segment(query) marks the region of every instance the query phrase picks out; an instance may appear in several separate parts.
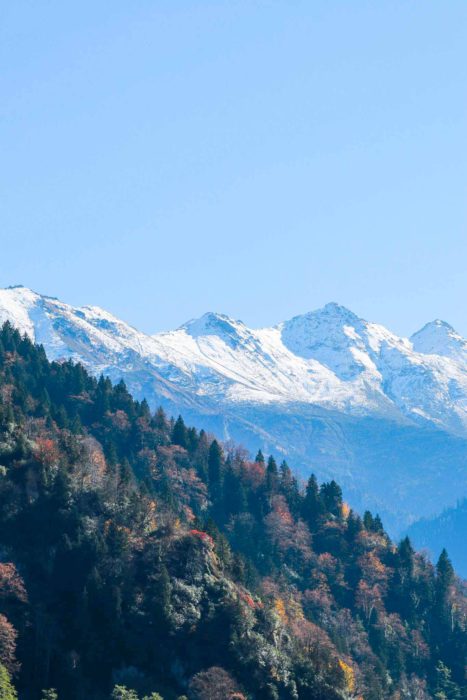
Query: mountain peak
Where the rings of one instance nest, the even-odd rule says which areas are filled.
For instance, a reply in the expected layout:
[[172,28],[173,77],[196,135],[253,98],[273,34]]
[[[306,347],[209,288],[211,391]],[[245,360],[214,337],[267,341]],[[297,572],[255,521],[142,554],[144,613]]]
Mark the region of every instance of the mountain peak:
[[[321,308],[291,319],[282,324],[281,329],[282,341],[287,348],[296,355],[303,358],[316,360],[331,370],[342,379],[347,380],[359,375],[368,363],[363,357],[366,351],[364,337],[367,324],[353,312],[347,308],[335,302],[330,302]],[[361,351],[357,360],[354,353],[357,348]]]
[[13,296],[30,296],[38,297],[42,296],[30,288],[23,285],[11,285],[1,290],[3,292]]
[[214,312],[208,312],[196,319],[192,319],[181,326],[179,330],[182,330],[195,339],[208,336],[217,336],[232,347],[237,345],[249,332],[243,321],[235,320],[226,315]]
[[435,329],[452,332],[456,332],[452,325],[445,321],[441,319],[436,319],[429,322],[421,329],[415,335],[424,331],[428,329]]
[[311,313],[312,314],[328,315],[334,318],[339,318],[343,320],[348,320],[353,322],[361,320],[355,313],[346,307],[336,302],[328,302],[325,306]]
[[206,335],[216,333],[223,329],[228,329],[236,326],[240,324],[243,325],[241,321],[236,321],[228,316],[217,312],[206,312],[201,317],[189,320],[179,328],[186,330],[191,335]]
[[320,308],[295,317],[281,324],[283,336],[288,336],[295,335],[315,337],[342,332],[342,327],[347,325],[356,326],[361,326],[365,322],[349,309],[335,302],[329,302],[325,306]]
[[433,354],[448,357],[459,360],[467,359],[467,341],[448,323],[440,319],[435,319],[424,326],[410,337],[414,351],[424,354]]
[[47,299],[51,300],[58,301],[58,297],[41,294],[30,288],[24,285],[18,284],[20,285],[11,285],[4,288],[0,289],[0,293],[3,293],[12,298],[28,301],[36,301],[40,299]]

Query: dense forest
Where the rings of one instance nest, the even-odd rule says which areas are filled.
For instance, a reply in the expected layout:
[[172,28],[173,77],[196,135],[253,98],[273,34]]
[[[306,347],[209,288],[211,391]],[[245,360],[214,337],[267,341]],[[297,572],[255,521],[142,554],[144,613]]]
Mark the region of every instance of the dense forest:
[[408,537],[396,544],[389,539],[378,516],[366,511],[362,518],[348,507],[335,481],[319,485],[312,475],[306,484],[299,483],[288,465],[259,453],[253,461],[240,447],[221,445],[211,436],[149,409],[148,403],[134,401],[123,383],[113,386],[107,378],[91,378],[79,363],[49,363],[43,351],[5,323],[0,332],[0,699],[63,700],[345,700],[450,700],[467,698],[465,675],[467,645],[466,592],[444,550],[435,566],[414,550]]

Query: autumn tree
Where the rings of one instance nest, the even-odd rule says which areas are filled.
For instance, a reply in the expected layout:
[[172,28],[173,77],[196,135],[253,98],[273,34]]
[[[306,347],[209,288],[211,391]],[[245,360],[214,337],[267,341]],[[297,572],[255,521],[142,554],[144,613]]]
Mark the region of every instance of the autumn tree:
[[10,673],[14,673],[17,669],[17,664],[15,655],[16,651],[17,632],[13,626],[3,614],[0,614],[0,662]]
[[12,683],[10,675],[4,665],[0,663],[0,700],[17,700],[17,693]]
[[239,699],[239,688],[232,676],[226,672],[223,668],[217,667],[212,667],[207,670],[197,674],[190,680],[188,696],[189,700],[234,700],[235,696]]

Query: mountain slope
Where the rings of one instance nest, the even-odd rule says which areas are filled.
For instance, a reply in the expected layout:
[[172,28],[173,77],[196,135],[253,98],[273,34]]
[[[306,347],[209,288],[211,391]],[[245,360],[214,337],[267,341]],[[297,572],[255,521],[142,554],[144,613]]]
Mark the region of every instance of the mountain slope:
[[456,361],[467,362],[467,341],[461,336],[447,323],[438,319],[426,325],[411,337],[412,346],[416,352],[427,354],[437,355],[451,358]]
[[[147,336],[98,307],[76,308],[20,287],[0,291],[0,321],[8,320],[43,346],[50,359],[70,358],[81,361],[94,374],[104,373],[114,380],[124,379],[137,398],[146,397],[152,407],[161,404],[171,413],[183,412],[195,424],[208,426],[222,438],[240,440],[250,449],[276,449],[285,456],[299,456],[304,474],[314,467],[322,476],[337,476],[352,495],[354,506],[364,502],[382,511],[394,532],[421,516],[434,514],[467,492],[467,366],[465,358],[465,341],[446,324],[429,324],[409,340],[400,338],[378,324],[368,323],[349,310],[333,303],[270,328],[254,330],[221,314],[209,313],[173,331]],[[404,493],[403,483],[407,477],[422,490],[418,499]]]
[[206,432],[187,427],[181,417],[171,423],[160,410],[151,412],[146,402],[134,401],[123,384],[91,377],[80,364],[49,362],[44,352],[5,323],[0,332],[0,698],[17,697],[4,691],[11,674],[22,700],[57,697],[64,700],[183,700],[374,700],[462,698],[467,647],[464,585],[456,576],[445,551],[435,566],[414,551],[408,538],[397,544],[389,540],[380,520],[367,511],[362,519],[349,509],[336,482],[298,484],[287,464],[259,455],[253,462],[234,444],[225,450]]
[[467,385],[466,342],[447,325],[437,322],[428,325],[412,337],[412,342],[398,337],[377,324],[368,323],[338,304],[327,304],[324,308],[292,319],[272,328],[254,330],[221,314],[209,313],[185,324],[177,330],[150,336],[140,332],[98,307],[74,308],[56,299],[39,295],[23,287],[0,290],[0,321],[8,320],[43,346],[50,358],[72,357],[90,365],[95,373],[118,367],[119,372],[135,372],[141,367],[170,381],[174,387],[189,389],[191,395],[228,402],[277,403],[303,402],[356,415],[375,415],[433,424],[453,433],[467,435]]

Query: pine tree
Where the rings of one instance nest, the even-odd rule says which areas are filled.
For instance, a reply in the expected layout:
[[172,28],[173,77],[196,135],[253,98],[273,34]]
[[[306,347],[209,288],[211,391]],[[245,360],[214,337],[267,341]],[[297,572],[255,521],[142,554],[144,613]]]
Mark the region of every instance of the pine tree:
[[276,461],[273,456],[270,456],[267,463],[266,472],[266,490],[269,495],[275,494],[278,490],[279,482],[279,474]]
[[414,574],[415,554],[409,538],[405,537],[398,545],[394,561],[394,571],[391,588],[388,596],[390,605],[404,618],[413,622],[415,618],[416,611],[415,606],[415,587]]
[[139,411],[139,416],[149,421],[151,419],[151,415],[149,405],[146,399],[144,397],[140,404]]
[[160,438],[164,437],[168,434],[169,430],[169,424],[166,417],[165,413],[162,407],[159,407],[156,412],[151,422],[152,427],[160,434]]
[[388,655],[388,644],[383,629],[379,624],[377,611],[374,607],[370,615],[368,635],[370,645],[377,656],[385,663],[387,663]]
[[231,515],[245,511],[247,507],[247,501],[244,487],[242,483],[235,473],[231,464],[226,466],[224,479],[222,484],[223,500],[223,520],[228,521]]
[[373,523],[374,531],[378,533],[384,533],[384,529],[382,521],[378,513],[375,517]]
[[104,415],[110,410],[109,389],[109,385],[103,375],[101,375],[98,382],[95,395],[94,406],[94,414],[96,419],[100,419]]
[[151,602],[151,614],[159,630],[155,629],[157,634],[161,630],[167,629],[170,622],[171,606],[171,595],[172,587],[169,574],[166,565],[160,561],[157,565],[154,580],[153,594]]
[[374,529],[374,519],[372,514],[369,510],[365,510],[363,518],[363,524],[366,530],[369,531],[373,531]]
[[363,529],[363,524],[361,519],[359,515],[350,510],[347,519],[347,538],[350,543],[354,542],[357,536]]
[[302,516],[312,532],[315,531],[322,516],[324,511],[324,507],[315,475],[313,473],[309,478],[307,483],[305,495],[302,506]]
[[321,487],[320,493],[326,510],[334,516],[339,517],[342,512],[342,491],[339,485],[333,480],[328,483],[324,483]]
[[217,440],[213,440],[209,448],[208,465],[208,475],[210,492],[213,498],[217,498],[220,496],[220,492],[222,472],[222,467],[223,457],[221,448]]
[[174,425],[172,433],[172,443],[186,449],[188,445],[187,444],[187,430],[185,424],[181,415],[179,415]]
[[300,509],[300,504],[301,500],[297,480],[293,475],[291,470],[286,462],[282,461],[280,468],[280,491],[285,497],[292,515],[296,518],[298,517]]
[[198,434],[196,428],[192,427],[187,429],[187,447],[188,451],[192,454],[196,451],[198,444]]
[[449,592],[455,577],[454,571],[446,549],[443,549],[439,557],[436,567],[435,596],[435,614],[440,625],[445,626],[449,625],[449,609],[448,602]]
[[443,598],[452,584],[455,576],[453,567],[448,555],[447,551],[443,548],[436,565],[436,570],[437,578],[436,576],[437,589]]
[[415,553],[411,543],[409,537],[406,537],[399,543],[397,551],[398,558],[399,568],[403,569],[405,577],[412,577],[414,568],[414,557]]

